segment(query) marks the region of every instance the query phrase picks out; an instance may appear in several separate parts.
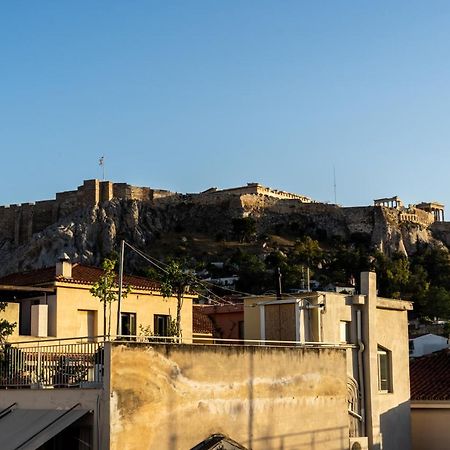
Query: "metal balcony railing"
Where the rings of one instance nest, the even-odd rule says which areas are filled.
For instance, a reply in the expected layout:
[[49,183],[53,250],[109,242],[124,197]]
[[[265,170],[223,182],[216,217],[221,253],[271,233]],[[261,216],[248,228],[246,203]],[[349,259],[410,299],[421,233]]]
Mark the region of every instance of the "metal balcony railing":
[[93,388],[102,386],[104,367],[104,342],[84,342],[78,338],[74,340],[69,340],[64,343],[44,342],[31,342],[7,345],[0,349],[0,388],[63,388],[72,387]]

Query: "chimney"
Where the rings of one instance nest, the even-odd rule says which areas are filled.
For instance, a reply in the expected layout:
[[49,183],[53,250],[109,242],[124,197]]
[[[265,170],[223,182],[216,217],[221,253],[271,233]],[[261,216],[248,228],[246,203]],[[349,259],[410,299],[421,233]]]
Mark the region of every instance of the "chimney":
[[66,253],[63,253],[65,254],[61,257],[56,265],[56,276],[61,276],[65,278],[72,278],[72,265],[70,261],[70,259]]
[[361,284],[360,289],[360,293],[363,295],[371,296],[375,296],[376,298],[377,292],[376,273],[374,272],[362,272],[360,276],[360,282]]

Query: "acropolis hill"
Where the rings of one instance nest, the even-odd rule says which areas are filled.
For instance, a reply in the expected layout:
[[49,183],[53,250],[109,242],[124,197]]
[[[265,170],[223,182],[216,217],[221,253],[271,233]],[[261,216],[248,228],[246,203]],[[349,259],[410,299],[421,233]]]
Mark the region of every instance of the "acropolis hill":
[[124,237],[142,248],[169,249],[173,242],[162,245],[167,237],[181,232],[185,239],[199,248],[191,250],[203,254],[206,241],[190,240],[189,236],[201,236],[209,242],[217,241],[218,237],[231,239],[232,219],[243,217],[254,217],[259,235],[278,235],[286,232],[316,236],[322,239],[337,237],[349,242],[356,236],[363,236],[369,245],[385,252],[400,252],[408,254],[414,252],[417,242],[433,243],[437,245],[450,244],[450,223],[444,222],[444,206],[436,202],[405,206],[398,197],[376,199],[373,206],[346,207],[318,202],[306,196],[269,188],[257,183],[249,183],[245,186],[220,190],[215,187],[199,193],[183,194],[157,189],[107,181],[87,180],[75,190],[57,193],[55,199],[0,207],[0,273],[50,265],[65,252],[74,260],[91,264],[99,264],[102,258],[117,248],[118,241]]

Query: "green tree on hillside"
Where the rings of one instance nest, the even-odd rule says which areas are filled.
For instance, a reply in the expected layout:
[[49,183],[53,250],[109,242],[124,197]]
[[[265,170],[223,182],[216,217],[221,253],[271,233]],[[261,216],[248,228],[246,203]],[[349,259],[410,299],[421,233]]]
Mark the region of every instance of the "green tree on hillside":
[[256,237],[257,232],[255,219],[248,217],[242,218],[236,218],[232,220],[232,232],[236,239],[238,239],[240,243],[247,242],[252,242]]

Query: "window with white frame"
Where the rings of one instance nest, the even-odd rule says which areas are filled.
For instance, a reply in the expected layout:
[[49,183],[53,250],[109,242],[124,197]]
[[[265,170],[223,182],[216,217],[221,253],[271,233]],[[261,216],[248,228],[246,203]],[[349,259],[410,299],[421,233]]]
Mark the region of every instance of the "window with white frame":
[[388,350],[378,345],[377,353],[378,371],[378,390],[385,393],[392,392],[392,364],[391,351]]
[[340,321],[340,342],[343,343],[349,343],[351,342],[350,337],[350,322],[348,321]]

